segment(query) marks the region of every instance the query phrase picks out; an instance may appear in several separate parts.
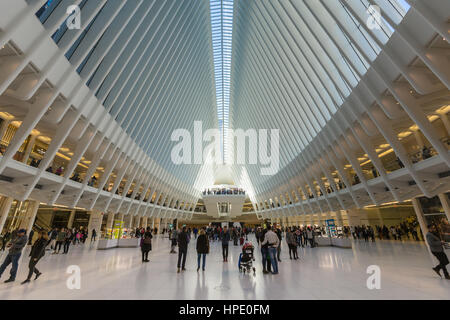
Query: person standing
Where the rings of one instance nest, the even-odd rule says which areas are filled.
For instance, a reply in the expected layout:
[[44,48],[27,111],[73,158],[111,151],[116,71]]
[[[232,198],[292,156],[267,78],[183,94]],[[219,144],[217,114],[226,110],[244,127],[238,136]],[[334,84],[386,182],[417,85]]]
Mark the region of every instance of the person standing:
[[3,235],[2,240],[2,246],[1,251],[5,251],[6,245],[10,239],[11,235],[12,234],[8,231]]
[[255,232],[255,236],[257,241],[257,244],[260,245],[261,229],[262,228],[258,227]]
[[267,230],[265,227],[259,234],[260,237],[259,242],[261,246],[262,263],[263,267],[263,274],[265,274],[269,273],[271,269],[271,265],[268,250],[268,245],[267,243],[263,245],[262,243],[263,243],[265,236],[266,232],[267,234]]
[[428,227],[429,231],[426,235],[426,240],[429,246],[432,253],[437,259],[439,263],[436,267],[432,268],[441,278],[440,270],[442,270],[446,279],[450,280],[450,276],[446,268],[449,263],[447,255],[445,254],[443,246],[444,242],[440,238],[435,225],[429,225]]
[[178,255],[177,272],[180,273],[180,267],[182,271],[186,271],[185,266],[187,251],[188,250],[189,236],[187,232],[185,225],[182,229],[181,233],[178,234],[177,241],[179,249]]
[[276,233],[275,233],[271,230],[271,226],[267,226],[267,231],[264,237],[264,241],[262,242],[262,246],[266,245],[267,243],[268,247],[268,253],[270,257],[271,262],[273,271],[272,270],[272,274],[278,274],[278,264],[276,256],[279,243],[279,239]]
[[93,229],[92,232],[91,242],[94,241],[95,243],[96,239],[97,233],[95,229]]
[[8,245],[9,248],[9,252],[0,268],[0,277],[1,277],[6,268],[12,263],[12,267],[10,273],[10,278],[4,282],[7,283],[15,281],[16,273],[17,275],[18,265],[19,259],[21,255],[23,249],[27,243],[27,238],[25,229],[18,230],[16,235]]
[[282,232],[280,228],[275,228],[275,230],[274,230],[278,237],[279,241],[279,243],[277,249],[277,258],[278,262],[281,262],[280,256],[281,254],[281,244],[282,236]]
[[170,235],[171,239],[171,249],[170,253],[176,253],[175,249],[177,245],[177,242],[178,232],[175,226]]
[[312,249],[313,247],[313,242],[314,244],[312,227],[307,227],[306,232],[307,242],[309,239],[309,242]]
[[55,254],[59,254],[59,252],[65,240],[66,236],[65,228],[62,228],[61,231],[58,232],[56,239],[56,243],[55,248],[53,253]]
[[209,240],[204,229],[201,229],[198,236],[196,245],[197,255],[197,259],[198,265],[197,272],[199,271],[200,267],[201,258],[203,259],[202,268],[203,271],[205,271],[206,258],[206,254],[210,253],[209,252]]
[[71,243],[73,239],[73,234],[70,229],[68,229],[65,235],[63,250],[63,254],[67,254]]
[[81,230],[78,230],[76,233],[75,238],[76,236],[76,242],[78,246],[81,242],[81,236],[82,238]]
[[49,242],[48,236],[45,231],[40,231],[38,238],[33,244],[30,252],[29,271],[27,279],[22,282],[22,284],[29,283],[34,272],[36,274],[34,280],[38,279],[42,274],[36,267],[36,266],[39,261],[45,254],[45,249]]
[[222,243],[222,247],[223,261],[226,262],[227,262],[229,249],[229,242],[231,239],[230,233],[227,227],[225,226],[222,232],[221,237]]
[[34,231],[33,228],[30,232],[30,233],[28,237],[28,245],[31,245],[32,244],[32,240],[34,235]]
[[55,250],[56,246],[56,238],[58,234],[59,230],[58,228],[55,228],[51,231],[50,236],[50,248],[54,250]]
[[193,231],[195,239],[197,239],[198,231],[198,230],[195,226],[193,230]]
[[148,254],[152,249],[152,240],[153,236],[152,235],[151,228],[149,227],[147,227],[146,231],[144,234],[144,235],[141,240],[142,261],[143,262],[149,262],[148,258]]
[[88,230],[84,230],[83,228],[82,235],[83,235],[82,239],[82,243],[84,244],[88,236]]
[[297,252],[297,243],[295,234],[292,231],[289,227],[286,233],[286,241],[288,245],[289,249],[289,254],[291,261],[292,259],[292,255],[294,260],[298,259]]

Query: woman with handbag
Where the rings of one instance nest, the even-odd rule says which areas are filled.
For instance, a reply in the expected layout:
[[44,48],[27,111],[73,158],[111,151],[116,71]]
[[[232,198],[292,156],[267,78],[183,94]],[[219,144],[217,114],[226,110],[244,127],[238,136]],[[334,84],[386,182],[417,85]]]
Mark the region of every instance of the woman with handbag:
[[152,235],[151,228],[149,227],[147,227],[146,231],[141,239],[141,240],[142,262],[149,262],[148,258],[148,254],[152,249],[152,241],[151,241],[153,236]]
[[203,256],[202,270],[205,271],[206,258],[206,254],[210,253],[209,252],[209,240],[204,229],[201,229],[199,233],[200,234],[197,239],[196,250],[197,250],[198,258],[197,260],[198,264],[197,272],[199,271],[200,267],[200,261]]

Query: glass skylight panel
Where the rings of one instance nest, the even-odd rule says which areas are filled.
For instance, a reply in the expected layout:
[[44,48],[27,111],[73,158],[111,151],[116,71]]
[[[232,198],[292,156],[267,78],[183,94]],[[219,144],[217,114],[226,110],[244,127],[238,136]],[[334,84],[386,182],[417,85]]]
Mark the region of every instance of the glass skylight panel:
[[213,52],[213,56],[215,72],[216,98],[218,119],[219,129],[221,133],[221,143],[222,159],[225,160],[227,152],[227,140],[228,138],[227,131],[229,127],[229,108],[230,84],[231,62],[232,38],[233,20],[233,10],[234,0],[210,0],[211,21]]

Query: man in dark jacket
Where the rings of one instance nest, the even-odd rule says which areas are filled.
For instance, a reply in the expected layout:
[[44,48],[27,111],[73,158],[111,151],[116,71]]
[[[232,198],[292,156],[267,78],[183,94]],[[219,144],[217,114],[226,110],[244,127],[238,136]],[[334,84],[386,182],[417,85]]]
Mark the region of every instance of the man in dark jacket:
[[442,269],[446,279],[450,280],[450,276],[446,268],[449,263],[448,258],[444,251],[443,245],[443,241],[439,238],[436,227],[435,225],[429,225],[428,227],[429,231],[426,235],[426,240],[429,246],[432,253],[437,259],[439,263],[436,267],[432,268],[441,278],[440,270]]
[[181,266],[181,270],[186,271],[185,266],[187,251],[188,250],[189,236],[186,231],[186,227],[184,226],[181,231],[178,235],[177,240],[179,249],[178,256],[177,271],[179,274],[180,270]]
[[9,252],[3,263],[0,267],[0,277],[8,266],[12,263],[12,267],[10,273],[10,278],[4,282],[6,283],[15,281],[15,279],[18,267],[18,262],[21,255],[22,250],[27,243],[26,229],[21,229],[17,231],[17,234],[8,245],[9,249]]
[[222,245],[223,261],[226,262],[227,262],[228,254],[229,242],[231,239],[230,233],[227,227],[228,226],[225,226],[222,232],[221,237],[222,241]]
[[44,231],[40,231],[39,236],[32,246],[30,253],[29,269],[29,273],[27,279],[21,284],[29,283],[34,272],[35,274],[35,280],[43,274],[35,267],[39,261],[45,254],[45,249],[49,242],[47,233]]

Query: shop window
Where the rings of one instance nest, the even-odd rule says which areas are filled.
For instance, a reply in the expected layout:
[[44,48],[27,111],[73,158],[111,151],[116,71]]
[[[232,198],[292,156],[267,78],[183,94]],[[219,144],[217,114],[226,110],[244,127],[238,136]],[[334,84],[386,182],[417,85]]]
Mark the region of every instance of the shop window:
[[[440,237],[444,242],[450,243],[450,226],[446,216],[442,205],[438,196],[432,198],[420,197],[419,199],[425,219],[425,223],[428,225],[433,224],[437,227]],[[446,195],[449,197],[449,194]]]
[[29,201],[23,201],[23,202],[14,200],[16,201],[13,201],[4,225],[2,234],[6,233],[7,232],[11,232],[16,229],[18,229],[20,225],[25,217],[29,206]]
[[87,212],[83,211],[76,211],[74,219],[72,226],[73,228],[80,229],[81,227],[86,228],[88,227],[90,215]]

